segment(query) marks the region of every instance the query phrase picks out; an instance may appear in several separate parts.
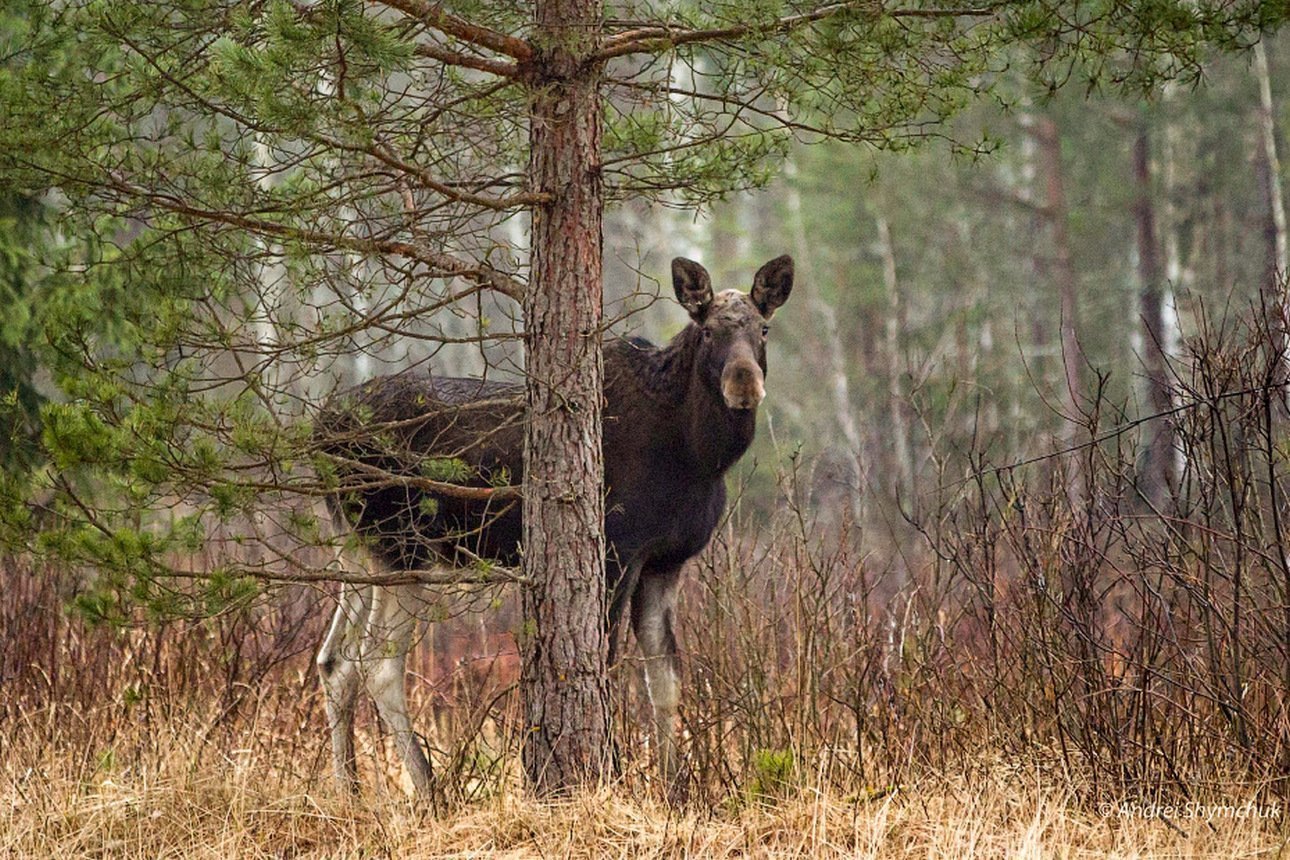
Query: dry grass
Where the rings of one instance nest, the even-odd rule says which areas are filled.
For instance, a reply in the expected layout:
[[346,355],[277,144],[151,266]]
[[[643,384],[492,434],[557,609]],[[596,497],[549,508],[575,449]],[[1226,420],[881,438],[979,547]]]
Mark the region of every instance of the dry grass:
[[537,803],[512,786],[502,787],[489,799],[436,814],[393,791],[352,801],[333,792],[316,761],[293,761],[252,746],[200,741],[179,721],[151,727],[117,728],[74,750],[59,741],[61,722],[71,717],[51,711],[9,727],[0,772],[0,857],[588,857],[954,857],[1288,857],[1286,816],[1165,822],[1136,815],[1101,815],[1074,800],[1071,786],[1046,781],[1044,776],[992,766],[972,778],[931,778],[886,795],[844,797],[820,789],[810,780],[774,803],[732,798],[712,809],[677,812],[631,787],[606,788],[558,803]]

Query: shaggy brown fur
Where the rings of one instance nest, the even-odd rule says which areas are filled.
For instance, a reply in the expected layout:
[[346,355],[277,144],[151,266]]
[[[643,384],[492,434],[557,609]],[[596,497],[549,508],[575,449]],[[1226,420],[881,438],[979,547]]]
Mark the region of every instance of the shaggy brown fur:
[[[682,565],[705,547],[725,507],[724,473],[747,449],[754,436],[756,409],[765,392],[767,321],[792,291],[792,260],[784,255],[759,269],[749,295],[730,290],[714,296],[708,274],[698,263],[678,258],[672,265],[674,290],[693,321],[662,349],[636,338],[606,342],[603,428],[610,661],[615,660],[621,616],[630,599],[632,627],[645,659],[645,677],[655,714],[660,766],[671,787],[682,785],[672,725],[679,693],[674,613],[676,584]],[[483,559],[516,565],[522,536],[521,506],[513,491],[498,488],[522,483],[523,391],[521,386],[408,372],[376,379],[337,398],[321,415],[316,430],[320,448],[333,458],[337,488],[327,501],[337,521],[355,528],[378,561],[396,571]],[[355,695],[363,677],[419,790],[428,790],[431,769],[411,730],[403,687],[404,663],[411,636],[413,596],[400,586],[347,590],[317,660],[327,698],[336,773],[343,782],[355,783],[352,730]],[[352,632],[360,643],[356,655],[343,653]]]

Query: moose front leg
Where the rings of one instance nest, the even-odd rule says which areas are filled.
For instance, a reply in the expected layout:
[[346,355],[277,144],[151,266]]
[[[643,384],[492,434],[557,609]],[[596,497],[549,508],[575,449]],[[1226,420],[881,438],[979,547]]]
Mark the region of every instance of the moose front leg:
[[323,688],[333,756],[333,769],[336,780],[347,791],[356,792],[358,788],[356,762],[354,752],[354,725],[355,707],[362,680],[359,658],[359,640],[366,624],[370,606],[372,587],[345,584],[342,588],[338,606],[326,638],[316,658],[317,666]]
[[640,579],[632,599],[632,623],[634,634],[643,654],[646,685],[653,711],[659,769],[670,800],[683,802],[688,788],[688,780],[681,766],[675,731],[675,721],[680,692],[678,648],[674,628],[675,602],[680,569],[676,568],[661,570],[647,568],[641,571]]
[[432,773],[430,764],[413,729],[408,711],[405,684],[406,662],[417,620],[415,609],[424,602],[423,586],[415,585],[375,587],[363,641],[362,663],[369,693],[373,697],[382,720],[394,738],[397,751],[406,768],[418,795],[429,796],[432,785]]

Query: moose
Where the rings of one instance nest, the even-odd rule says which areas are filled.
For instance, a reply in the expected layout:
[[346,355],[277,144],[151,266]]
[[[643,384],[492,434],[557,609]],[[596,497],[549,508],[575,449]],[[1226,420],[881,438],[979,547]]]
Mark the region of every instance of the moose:
[[[731,289],[715,294],[706,268],[682,257],[670,265],[675,295],[692,321],[665,346],[657,347],[638,337],[605,342],[603,434],[609,661],[616,660],[621,619],[630,604],[630,624],[642,654],[658,749],[658,764],[666,785],[675,786],[680,769],[674,729],[679,687],[675,608],[680,569],[706,546],[726,506],[725,473],[748,448],[754,436],[757,407],[764,397],[769,319],[788,298],[793,284],[793,260],[784,254],[757,270],[749,293]],[[460,567],[486,561],[509,566],[518,562],[522,529],[520,503],[501,489],[520,482],[523,474],[523,388],[514,383],[405,372],[374,379],[331,400],[321,412],[314,434],[335,471],[327,504],[337,524],[356,533],[372,564],[389,573]],[[353,729],[356,696],[365,685],[419,794],[431,789],[431,767],[413,731],[406,704],[405,663],[416,626],[421,583],[405,585],[346,585],[317,659],[331,735],[335,776],[344,787],[357,790]]]

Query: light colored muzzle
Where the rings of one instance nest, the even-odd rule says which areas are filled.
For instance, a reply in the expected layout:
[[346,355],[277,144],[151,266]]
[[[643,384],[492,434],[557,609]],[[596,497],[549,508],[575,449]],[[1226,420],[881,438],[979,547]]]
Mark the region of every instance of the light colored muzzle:
[[765,397],[764,375],[756,362],[746,358],[740,358],[728,363],[723,370],[721,381],[722,394],[728,409],[745,410],[756,408]]

